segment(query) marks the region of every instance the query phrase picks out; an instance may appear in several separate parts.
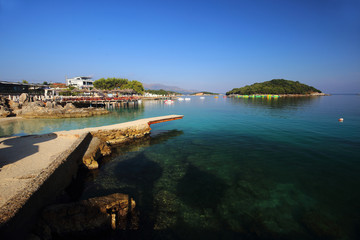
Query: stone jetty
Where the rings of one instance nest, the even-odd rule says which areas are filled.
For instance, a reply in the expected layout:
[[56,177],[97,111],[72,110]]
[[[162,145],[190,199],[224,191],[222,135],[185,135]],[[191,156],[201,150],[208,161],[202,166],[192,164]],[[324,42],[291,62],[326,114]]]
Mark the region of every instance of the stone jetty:
[[71,182],[76,175],[80,166],[84,163],[89,169],[97,168],[97,162],[96,161],[99,156],[110,154],[111,145],[123,143],[132,139],[142,137],[150,133],[150,125],[157,123],[180,119],[183,119],[183,115],[169,115],[165,116],[144,119],[123,123],[98,127],[56,132],[50,134],[0,138],[0,238],[12,236],[12,239],[21,238],[28,232],[37,218],[40,210],[46,206],[54,202],[56,198]]

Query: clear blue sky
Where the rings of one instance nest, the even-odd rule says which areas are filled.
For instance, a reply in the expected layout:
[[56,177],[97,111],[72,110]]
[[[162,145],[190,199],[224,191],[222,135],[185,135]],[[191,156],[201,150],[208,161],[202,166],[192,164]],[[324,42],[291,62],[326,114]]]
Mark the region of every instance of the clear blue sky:
[[351,93],[360,92],[360,0],[278,0],[198,1],[194,0],[186,1],[173,0],[155,1],[116,1],[64,0],[58,1],[42,0],[0,0],[0,80],[17,81],[25,79],[31,82],[64,82],[65,76],[91,75],[96,79],[103,77],[122,77],[147,83],[159,83],[178,86],[183,88],[223,92],[249,84],[280,78],[300,81],[330,93],[346,92]]

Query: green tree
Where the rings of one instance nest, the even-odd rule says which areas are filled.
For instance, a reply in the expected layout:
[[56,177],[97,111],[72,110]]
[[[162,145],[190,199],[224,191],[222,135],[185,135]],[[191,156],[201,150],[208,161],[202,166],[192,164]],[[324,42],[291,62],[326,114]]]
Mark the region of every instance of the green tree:
[[27,84],[28,84],[28,81],[24,80],[22,80],[22,83]]
[[122,89],[132,89],[138,93],[141,94],[145,93],[144,92],[144,88],[142,83],[136,80],[131,80],[133,81],[129,81],[126,85],[124,85]]
[[94,82],[94,87],[98,89],[108,90],[117,89],[124,89],[124,86],[129,82],[128,79],[120,78],[108,78],[106,79],[102,78],[95,81]]

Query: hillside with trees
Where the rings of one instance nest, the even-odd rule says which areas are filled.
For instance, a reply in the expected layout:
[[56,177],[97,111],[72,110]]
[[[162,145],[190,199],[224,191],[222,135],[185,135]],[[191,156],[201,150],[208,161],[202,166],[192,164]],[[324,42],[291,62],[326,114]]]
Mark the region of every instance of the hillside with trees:
[[138,93],[142,94],[144,92],[144,88],[141,82],[140,82],[136,80],[129,81],[128,79],[122,78],[108,78],[106,79],[102,78],[95,81],[94,82],[94,87],[98,89],[104,90],[123,89],[132,89]]
[[190,95],[219,95],[219,93],[216,93],[204,91],[202,92],[197,92]]
[[260,94],[302,94],[321,93],[321,91],[311,86],[306,85],[296,81],[287,80],[283,79],[274,79],[272,80],[261,83],[257,83],[239,88],[235,88],[230,91],[226,93],[226,95],[235,94],[243,95]]
[[159,90],[145,90],[145,92],[146,92],[157,95],[169,96],[170,95],[183,95],[180,93],[172,91],[168,91],[161,89]]

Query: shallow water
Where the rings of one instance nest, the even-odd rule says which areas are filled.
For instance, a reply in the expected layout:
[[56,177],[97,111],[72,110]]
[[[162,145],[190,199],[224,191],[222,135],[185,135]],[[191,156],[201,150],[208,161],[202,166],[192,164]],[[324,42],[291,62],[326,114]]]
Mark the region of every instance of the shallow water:
[[[129,235],[134,238],[179,239],[334,239],[360,239],[360,117],[360,96],[334,96],[306,98],[254,99],[227,99],[208,97],[203,100],[193,96],[191,102],[177,102],[173,105],[166,105],[159,101],[146,102],[138,109],[120,109],[107,116],[85,119],[53,120],[37,121],[38,130],[31,130],[31,121],[11,130],[2,126],[1,134],[5,135],[43,132],[108,124],[140,118],[173,114],[183,114],[185,119],[153,125],[151,136],[125,148],[115,149],[113,154],[85,186],[82,198],[105,195],[116,192],[128,193],[136,200],[140,213],[141,229],[137,235]],[[341,117],[345,120],[341,123],[336,120]]]

